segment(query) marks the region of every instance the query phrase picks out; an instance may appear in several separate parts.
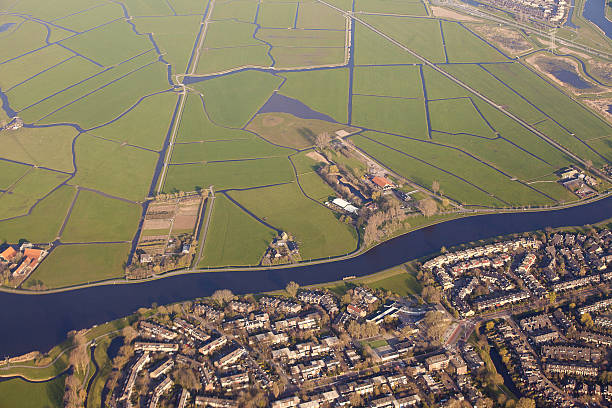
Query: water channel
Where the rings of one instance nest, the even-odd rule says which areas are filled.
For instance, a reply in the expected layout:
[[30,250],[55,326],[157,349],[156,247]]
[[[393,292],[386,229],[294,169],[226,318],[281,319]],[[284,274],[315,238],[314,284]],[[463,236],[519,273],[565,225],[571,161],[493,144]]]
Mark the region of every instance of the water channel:
[[449,247],[463,243],[501,235],[531,231],[543,228],[590,224],[612,217],[612,197],[575,207],[555,211],[490,214],[457,219],[421,229],[392,239],[354,258],[317,265],[255,271],[231,271],[181,275],[153,281],[126,285],[107,285],[58,293],[37,295],[22,295],[0,292],[0,325],[6,335],[0,336],[0,354],[13,356],[36,349],[45,351],[64,339],[68,330],[84,328],[128,315],[140,307],[186,300],[208,295],[220,288],[230,288],[236,293],[250,293],[280,289],[292,280],[304,285],[338,280],[350,275],[361,276],[373,273],[438,251],[443,246]]

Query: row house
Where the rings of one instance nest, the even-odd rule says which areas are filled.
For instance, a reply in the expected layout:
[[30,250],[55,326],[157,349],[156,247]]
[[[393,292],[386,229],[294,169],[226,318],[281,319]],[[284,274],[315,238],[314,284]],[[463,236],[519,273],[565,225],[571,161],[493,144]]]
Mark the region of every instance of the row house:
[[143,342],[134,342],[134,351],[159,352],[174,352],[178,351],[179,347],[179,343]]
[[178,334],[174,332],[163,326],[153,323],[146,321],[141,321],[139,324],[139,334],[144,337],[152,337],[157,339],[166,340],[172,340],[176,338]]
[[177,318],[173,324],[173,328],[181,333],[187,337],[191,338],[194,340],[203,342],[209,340],[210,336],[192,324],[184,320]]

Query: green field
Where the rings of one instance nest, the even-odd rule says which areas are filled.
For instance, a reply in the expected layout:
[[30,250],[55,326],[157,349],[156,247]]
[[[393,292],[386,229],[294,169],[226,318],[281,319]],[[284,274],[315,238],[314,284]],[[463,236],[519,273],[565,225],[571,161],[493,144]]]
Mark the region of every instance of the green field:
[[219,195],[214,202],[212,217],[202,258],[199,263],[199,267],[216,266],[258,265],[266,249],[276,235],[275,231],[262,224],[250,216],[224,196]]
[[[126,0],[119,3],[88,0],[59,0],[42,4],[35,0],[0,3],[0,24],[15,23],[0,35],[0,83],[4,108],[0,115],[0,239],[15,243],[24,238],[41,244],[59,239],[59,244],[25,285],[55,287],[123,276],[128,244],[94,244],[132,240],[142,216],[141,204],[159,192],[171,193],[213,187],[218,196],[201,266],[257,265],[274,232],[256,218],[296,236],[304,260],[342,255],[357,249],[356,229],[323,203],[336,193],[315,171],[323,159],[312,154],[317,150],[357,178],[367,175],[370,165],[336,141],[315,148],[316,137],[325,132],[334,139],[338,130],[348,131],[357,148],[402,177],[428,190],[437,181],[443,196],[463,205],[499,208],[550,206],[578,199],[557,182],[556,171],[569,165],[601,167],[612,160],[612,127],[582,103],[517,60],[510,59],[471,30],[477,26],[431,15],[428,3],[417,0],[261,0]],[[560,29],[558,35],[605,49],[612,49],[612,42],[602,37],[577,13],[578,30]],[[433,218],[412,217],[395,234],[458,215],[446,212]],[[382,277],[376,287],[410,291],[402,276]],[[17,115],[26,125],[19,130],[3,129]],[[435,70],[417,55],[473,89],[469,90]],[[253,213],[253,217],[226,198],[224,192]],[[354,13],[355,20],[325,4]],[[275,93],[296,100],[271,99]],[[529,131],[523,120],[542,133]],[[582,159],[573,161],[564,149]],[[252,241],[245,229],[259,237]]]
[[[298,243],[302,259],[307,259],[341,255],[353,251],[356,246],[356,233],[349,226],[338,221],[329,210],[303,196],[296,183],[285,185],[255,190],[231,192],[230,196],[259,217],[275,227],[293,235]],[[276,203],[272,207],[271,203]]]
[[348,95],[349,91],[348,74],[348,69],[332,69],[330,70],[323,70],[300,73],[286,73],[282,75],[287,79],[280,89],[280,93],[286,96],[298,99],[314,110],[322,112],[330,116],[334,119],[344,124],[348,119]]
[[27,288],[41,281],[46,288],[57,288],[122,277],[124,274],[122,269],[132,243],[120,243],[118,244],[98,244],[64,245],[56,248],[23,284]]
[[0,407],[5,408],[13,407],[34,408],[53,408],[60,407],[62,403],[64,394],[64,385],[65,377],[63,376],[51,381],[42,383],[29,383],[20,379],[12,379],[4,382],[0,382],[0,394],[2,398],[0,402]]
[[229,189],[239,189],[271,184],[291,182],[294,178],[293,171],[286,157],[277,157],[264,159],[200,164],[179,165],[171,166],[163,190],[169,192],[174,190],[183,191],[193,191],[196,186],[207,188],[212,185],[216,190]]
[[[128,241],[132,239],[137,228],[142,210],[138,205],[108,198],[87,190],[80,190],[76,201],[61,237],[64,242],[77,242]],[[115,220],[113,223],[108,223],[109,218]]]

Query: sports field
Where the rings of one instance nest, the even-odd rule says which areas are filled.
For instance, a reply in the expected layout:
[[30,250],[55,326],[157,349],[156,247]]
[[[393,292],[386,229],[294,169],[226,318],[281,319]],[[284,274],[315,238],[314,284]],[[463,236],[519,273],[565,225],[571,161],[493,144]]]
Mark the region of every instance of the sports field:
[[[460,208],[486,209],[554,206],[579,199],[557,183],[554,173],[569,165],[599,169],[612,161],[611,126],[598,114],[476,32],[473,25],[430,15],[427,2],[416,0],[337,0],[329,1],[223,0],[82,2],[61,0],[35,8],[32,2],[0,2],[0,14],[16,25],[0,34],[0,123],[0,241],[14,243],[25,240],[53,247],[49,256],[22,286],[26,288],[52,288],[121,277],[148,202],[157,194],[211,189],[216,198],[207,210],[211,222],[193,267],[258,266],[268,245],[280,230],[290,233],[298,244],[302,260],[342,256],[357,250],[359,230],[324,204],[337,193],[315,172],[324,162],[312,155],[318,136],[344,137],[365,154],[412,186],[427,193],[435,183],[441,195]],[[369,166],[353,156],[332,151],[330,158],[360,178]],[[391,279],[379,287],[398,283]]]

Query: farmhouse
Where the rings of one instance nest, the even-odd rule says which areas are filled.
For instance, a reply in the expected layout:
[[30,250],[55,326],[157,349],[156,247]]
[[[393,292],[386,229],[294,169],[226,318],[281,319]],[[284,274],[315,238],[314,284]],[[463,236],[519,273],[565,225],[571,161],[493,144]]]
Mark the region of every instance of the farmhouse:
[[386,191],[395,188],[395,186],[392,182],[387,179],[383,177],[378,176],[374,176],[371,180],[378,188],[384,191]]

